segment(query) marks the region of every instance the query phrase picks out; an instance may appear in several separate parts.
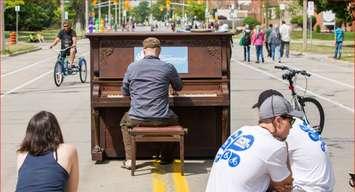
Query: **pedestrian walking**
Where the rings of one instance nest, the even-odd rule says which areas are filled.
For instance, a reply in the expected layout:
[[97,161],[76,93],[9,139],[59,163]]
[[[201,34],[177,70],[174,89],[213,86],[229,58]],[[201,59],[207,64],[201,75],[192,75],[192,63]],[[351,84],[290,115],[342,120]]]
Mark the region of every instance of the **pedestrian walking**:
[[335,33],[335,52],[334,57],[335,59],[339,59],[341,58],[343,42],[344,40],[344,30],[342,29],[340,24],[337,24],[337,26],[334,33]]
[[290,192],[292,188],[292,180],[291,173],[287,164],[287,146],[285,140],[289,132],[294,117],[302,117],[304,113],[292,109],[291,105],[285,98],[278,96],[272,96],[264,101],[260,107],[259,114],[259,125],[255,126],[244,126],[233,133],[219,149],[215,158],[209,177],[206,189],[206,192],[253,192],[266,191],[269,187],[276,191]]
[[260,63],[260,59],[263,64],[264,62],[263,50],[263,46],[265,39],[265,34],[262,30],[259,25],[257,25],[255,31],[252,36],[252,44],[255,45],[256,51],[256,63]]
[[271,45],[269,41],[269,37],[272,31],[273,25],[274,24],[269,24],[269,26],[265,33],[266,37],[265,38],[265,45],[268,55],[266,56],[271,57]]
[[285,52],[286,59],[287,58],[289,58],[289,54],[290,38],[290,34],[291,30],[289,25],[287,25],[285,21],[282,21],[282,25],[280,26],[281,42],[281,57],[285,56],[284,55],[284,50]]
[[245,25],[245,27],[242,33],[242,36],[239,44],[242,46],[243,46],[244,54],[244,61],[246,61],[250,62],[250,52],[251,36],[251,31],[249,27],[249,25]]
[[272,31],[269,37],[269,41],[271,45],[271,52],[273,61],[275,61],[275,57],[277,61],[278,60],[279,63],[281,63],[281,54],[280,50],[281,44],[281,36],[279,31],[279,27],[277,26],[275,26]]

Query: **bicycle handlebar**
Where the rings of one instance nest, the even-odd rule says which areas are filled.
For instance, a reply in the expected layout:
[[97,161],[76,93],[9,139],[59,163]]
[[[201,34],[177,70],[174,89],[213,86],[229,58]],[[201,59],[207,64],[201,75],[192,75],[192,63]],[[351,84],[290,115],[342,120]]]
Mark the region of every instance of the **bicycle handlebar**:
[[312,75],[305,70],[297,70],[290,68],[286,66],[275,66],[274,68],[276,69],[285,70],[289,71],[289,75],[293,76],[292,77],[296,75],[296,74],[300,74],[304,76],[310,77]]

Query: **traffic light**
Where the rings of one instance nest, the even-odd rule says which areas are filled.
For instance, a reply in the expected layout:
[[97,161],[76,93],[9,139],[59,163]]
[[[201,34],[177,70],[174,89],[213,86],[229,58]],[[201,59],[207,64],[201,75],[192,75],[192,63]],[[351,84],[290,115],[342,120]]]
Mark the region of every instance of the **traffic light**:
[[171,0],[166,0],[166,6],[167,10],[170,10],[171,2]]
[[117,2],[120,0],[113,0],[113,1],[115,5],[119,3]]
[[125,0],[124,3],[124,8],[125,10],[129,10],[130,6],[129,0]]
[[94,5],[95,6],[97,2],[97,0],[92,0],[92,5]]

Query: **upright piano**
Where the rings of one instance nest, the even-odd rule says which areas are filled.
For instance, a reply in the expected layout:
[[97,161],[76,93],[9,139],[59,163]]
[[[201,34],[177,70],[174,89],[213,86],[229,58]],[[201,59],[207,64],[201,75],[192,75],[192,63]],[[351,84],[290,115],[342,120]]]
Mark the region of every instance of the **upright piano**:
[[[209,158],[214,156],[220,146],[230,134],[230,65],[232,33],[212,32],[200,32],[162,33],[158,32],[146,33],[135,32],[131,33],[118,32],[116,33],[91,33],[86,35],[90,41],[90,69],[91,101],[91,144],[93,160],[102,160],[106,158],[124,158],[124,150],[120,127],[120,121],[123,115],[130,108],[130,98],[122,96],[120,91],[124,75],[129,64],[142,57],[142,41],[148,37],[157,37],[161,42],[161,59],[173,64],[177,69],[184,85],[183,90],[169,96],[170,107],[179,117],[181,126],[189,129],[185,139],[185,158]],[[157,146],[151,145],[137,145],[137,156],[143,158],[151,156]]]

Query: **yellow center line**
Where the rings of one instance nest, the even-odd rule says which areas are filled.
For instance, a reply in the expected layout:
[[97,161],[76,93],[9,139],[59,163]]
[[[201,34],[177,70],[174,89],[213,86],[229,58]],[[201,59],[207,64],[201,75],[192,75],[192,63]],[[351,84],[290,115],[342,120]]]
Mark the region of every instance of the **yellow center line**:
[[152,171],[152,176],[153,188],[153,192],[165,192],[166,190],[166,185],[162,177],[163,172],[164,174],[163,170],[160,169],[159,165],[159,161],[155,160],[153,162],[154,169]]
[[181,175],[181,169],[180,171],[181,164],[180,160],[175,160],[172,166],[172,171],[173,171],[172,175],[176,191],[177,192],[189,192],[189,188],[188,183],[185,177]]

